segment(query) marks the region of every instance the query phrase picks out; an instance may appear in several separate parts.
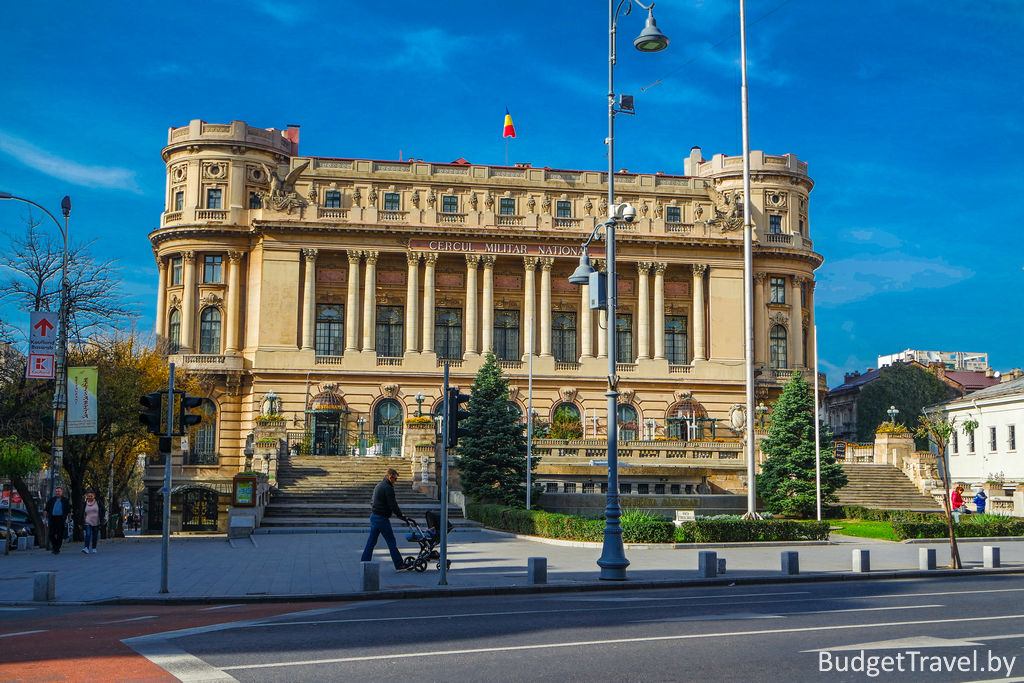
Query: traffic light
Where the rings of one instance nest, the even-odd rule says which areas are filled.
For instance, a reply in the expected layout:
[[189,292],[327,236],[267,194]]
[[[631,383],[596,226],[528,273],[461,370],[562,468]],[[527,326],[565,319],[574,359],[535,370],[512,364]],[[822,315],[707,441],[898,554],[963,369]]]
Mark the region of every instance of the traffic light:
[[162,407],[162,396],[161,392],[154,392],[140,397],[140,404],[147,409],[142,411],[139,416],[139,421],[142,425],[146,426],[149,433],[154,434],[162,435],[166,433],[166,416],[161,409]]
[[184,394],[181,399],[180,404],[180,423],[182,434],[188,434],[188,428],[202,423],[202,415],[191,414],[191,410],[199,408],[203,402],[203,398],[191,396]]
[[457,445],[459,437],[469,435],[470,432],[466,429],[459,426],[460,421],[470,416],[469,413],[460,409],[460,404],[470,401],[470,395],[461,394],[457,388],[449,387],[447,401],[447,412],[445,416],[444,426],[446,434],[446,448],[453,448]]

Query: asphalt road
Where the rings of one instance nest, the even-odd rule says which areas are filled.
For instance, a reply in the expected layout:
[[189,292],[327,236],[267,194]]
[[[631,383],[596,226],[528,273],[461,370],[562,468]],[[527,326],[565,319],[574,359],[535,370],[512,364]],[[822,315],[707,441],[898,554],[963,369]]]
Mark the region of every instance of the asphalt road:
[[544,681],[692,681],[860,681],[864,680],[933,681],[1024,680],[1024,577],[1009,575],[920,580],[860,581],[751,586],[423,600],[399,600],[326,606],[253,619],[232,620],[225,614],[221,623],[125,639],[125,644],[180,679],[260,681]]

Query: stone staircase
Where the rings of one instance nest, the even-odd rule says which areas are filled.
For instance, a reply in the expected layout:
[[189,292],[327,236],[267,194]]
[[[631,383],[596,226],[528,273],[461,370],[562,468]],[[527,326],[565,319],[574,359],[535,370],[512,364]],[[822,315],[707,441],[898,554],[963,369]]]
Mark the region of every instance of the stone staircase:
[[941,511],[941,506],[931,497],[923,493],[897,468],[888,464],[865,464],[843,463],[843,469],[850,482],[837,492],[840,505],[857,505],[877,509],[892,509],[935,512]]
[[[367,526],[373,489],[382,479],[388,467],[399,471],[399,478],[395,485],[396,498],[399,506],[405,514],[423,525],[426,510],[440,510],[440,502],[413,490],[409,461],[401,458],[329,456],[287,456],[279,465],[277,489],[272,495],[261,524],[261,529],[307,529]],[[461,508],[450,504],[448,513],[453,522],[462,518]]]

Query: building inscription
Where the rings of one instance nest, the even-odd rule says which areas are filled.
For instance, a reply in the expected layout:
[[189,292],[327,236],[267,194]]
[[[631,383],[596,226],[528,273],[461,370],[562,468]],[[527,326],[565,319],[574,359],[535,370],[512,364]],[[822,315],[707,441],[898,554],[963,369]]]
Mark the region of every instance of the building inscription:
[[[549,244],[493,242],[469,240],[410,240],[410,249],[428,250],[433,252],[526,255],[561,257],[578,257],[583,253],[582,246]],[[587,252],[592,256],[602,256],[605,248],[590,246]]]

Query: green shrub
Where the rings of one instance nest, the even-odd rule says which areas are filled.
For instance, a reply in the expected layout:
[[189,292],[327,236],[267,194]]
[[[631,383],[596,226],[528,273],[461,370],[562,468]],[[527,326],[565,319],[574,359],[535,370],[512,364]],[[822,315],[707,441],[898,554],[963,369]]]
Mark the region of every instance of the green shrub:
[[734,518],[730,519],[701,520],[694,522],[685,522],[676,529],[675,538],[677,542],[686,543],[742,542],[813,540],[828,540],[829,523],[825,522],[772,519],[773,520],[748,520]]
[[[1024,536],[1024,520],[1011,518],[993,519],[986,515],[979,519],[963,518],[960,524],[954,524],[954,532],[956,537],[966,538],[973,537],[990,537]],[[892,524],[894,534],[900,539],[917,539],[934,538],[939,539],[948,537],[948,528],[945,521],[899,522],[895,520]]]
[[864,521],[915,522],[945,522],[944,513],[937,513],[917,512],[906,510],[884,510],[867,508],[862,506],[842,506],[842,517],[846,519],[858,519]]
[[664,520],[661,516],[645,511],[633,509],[626,509],[620,517],[623,535],[623,543],[671,543],[674,539],[674,523]]

